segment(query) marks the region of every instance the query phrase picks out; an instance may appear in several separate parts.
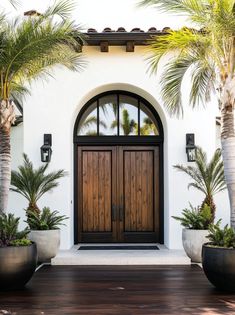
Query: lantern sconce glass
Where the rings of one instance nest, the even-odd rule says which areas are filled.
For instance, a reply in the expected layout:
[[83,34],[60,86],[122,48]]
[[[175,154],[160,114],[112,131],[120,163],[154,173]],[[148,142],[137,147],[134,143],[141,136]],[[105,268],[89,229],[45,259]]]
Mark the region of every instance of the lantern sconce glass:
[[41,161],[47,163],[51,161],[52,149],[51,150],[52,142],[52,135],[50,134],[44,134],[44,143],[41,147],[40,149],[41,153]]
[[195,162],[196,154],[195,136],[194,134],[186,134],[186,147],[187,161],[190,162]]

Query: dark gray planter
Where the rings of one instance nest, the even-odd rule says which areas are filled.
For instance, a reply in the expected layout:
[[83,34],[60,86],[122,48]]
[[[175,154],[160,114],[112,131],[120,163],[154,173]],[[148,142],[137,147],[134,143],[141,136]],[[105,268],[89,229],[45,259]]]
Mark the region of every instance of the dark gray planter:
[[37,263],[37,250],[36,245],[34,243],[28,246],[18,246],[0,247],[0,290],[6,290],[23,287],[31,278],[35,271]]
[[208,279],[216,288],[227,291],[231,291],[235,292],[235,249],[231,249],[219,247],[213,247],[208,244],[204,244],[202,250],[202,263],[203,269]]

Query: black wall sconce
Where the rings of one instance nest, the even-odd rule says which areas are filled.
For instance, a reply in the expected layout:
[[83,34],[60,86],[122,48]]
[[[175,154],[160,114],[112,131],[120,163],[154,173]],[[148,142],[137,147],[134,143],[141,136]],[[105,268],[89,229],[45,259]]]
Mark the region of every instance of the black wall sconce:
[[187,158],[188,162],[194,162],[196,157],[196,152],[195,139],[195,135],[193,134],[186,134],[186,150]]
[[41,161],[43,162],[47,162],[47,163],[51,161],[52,149],[51,150],[52,142],[52,135],[50,134],[44,134],[44,143],[41,147],[40,149],[41,153]]

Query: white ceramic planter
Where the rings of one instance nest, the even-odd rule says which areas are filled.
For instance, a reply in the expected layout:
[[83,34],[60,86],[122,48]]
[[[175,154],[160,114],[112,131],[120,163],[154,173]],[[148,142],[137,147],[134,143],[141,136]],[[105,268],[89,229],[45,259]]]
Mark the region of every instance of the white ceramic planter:
[[199,230],[183,229],[182,234],[182,240],[184,249],[187,255],[191,260],[192,262],[201,263],[202,261],[202,246],[203,244],[208,242],[208,240],[206,237],[208,234],[208,230]]
[[38,256],[38,261],[41,262],[45,262],[56,256],[57,253],[59,248],[60,242],[60,230],[58,229],[56,230],[31,230],[28,236],[31,241],[35,242],[37,246]]

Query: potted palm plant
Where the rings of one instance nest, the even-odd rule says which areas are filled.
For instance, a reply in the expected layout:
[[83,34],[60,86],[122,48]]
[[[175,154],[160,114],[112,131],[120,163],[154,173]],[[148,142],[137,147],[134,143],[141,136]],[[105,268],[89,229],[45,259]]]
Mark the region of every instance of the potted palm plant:
[[173,166],[178,170],[187,174],[193,181],[188,184],[188,188],[192,187],[197,190],[203,193],[205,197],[202,203],[202,207],[206,204],[210,207],[212,216],[211,219],[211,224],[215,218],[216,206],[214,202],[214,195],[226,189],[226,186],[224,174],[224,169],[223,162],[221,158],[221,150],[217,149],[214,153],[210,161],[207,161],[207,155],[202,148],[198,147],[195,154],[195,166],[190,166],[177,165]]
[[59,185],[58,180],[66,175],[63,169],[54,172],[46,173],[49,165],[48,163],[37,168],[34,168],[32,163],[29,159],[26,154],[23,154],[23,165],[19,166],[18,171],[12,171],[11,178],[11,190],[25,197],[28,201],[28,206],[26,210],[27,223],[28,223],[30,229],[29,238],[38,245],[38,260],[42,262],[46,261],[56,256],[60,242],[60,232],[59,227],[67,217],[59,215],[58,211],[51,211],[48,207],[44,207],[42,211],[39,208],[37,204],[38,200],[46,193],[50,191]]
[[20,232],[18,230],[19,218],[15,218],[13,214],[0,214],[0,290],[12,289],[17,287],[23,287],[31,278],[36,268],[37,262],[37,249],[35,243],[31,242],[27,237],[29,231],[25,230]]
[[220,227],[220,221],[216,224],[210,226],[208,238],[209,242],[203,245],[202,254],[202,263],[203,269],[208,279],[213,285],[219,289],[230,291],[235,291],[235,270],[234,266],[235,258],[235,230],[227,225],[222,229]]
[[207,242],[208,230],[209,224],[210,226],[212,216],[210,207],[205,203],[202,208],[198,207],[194,208],[190,203],[190,209],[184,209],[182,212],[182,217],[173,216],[173,218],[179,221],[184,228],[182,232],[182,241],[184,249],[186,253],[192,262],[200,263],[202,261],[201,254],[202,249],[202,245]]
[[[216,209],[213,196],[226,188],[226,184],[225,184],[223,163],[221,159],[221,150],[217,149],[208,163],[207,160],[207,156],[201,147],[197,147],[195,158],[195,166],[191,166],[175,165],[174,167],[178,170],[183,172],[190,176],[193,181],[188,184],[188,188],[192,187],[202,192],[205,196],[201,206],[197,209],[190,208],[192,210],[183,210],[183,218],[173,217],[179,220],[184,227],[182,235],[183,246],[188,256],[195,262],[201,262],[201,251],[203,243],[207,241],[206,237],[208,233],[207,229],[209,225],[214,222]],[[210,211],[210,215],[211,216],[206,212]]]

